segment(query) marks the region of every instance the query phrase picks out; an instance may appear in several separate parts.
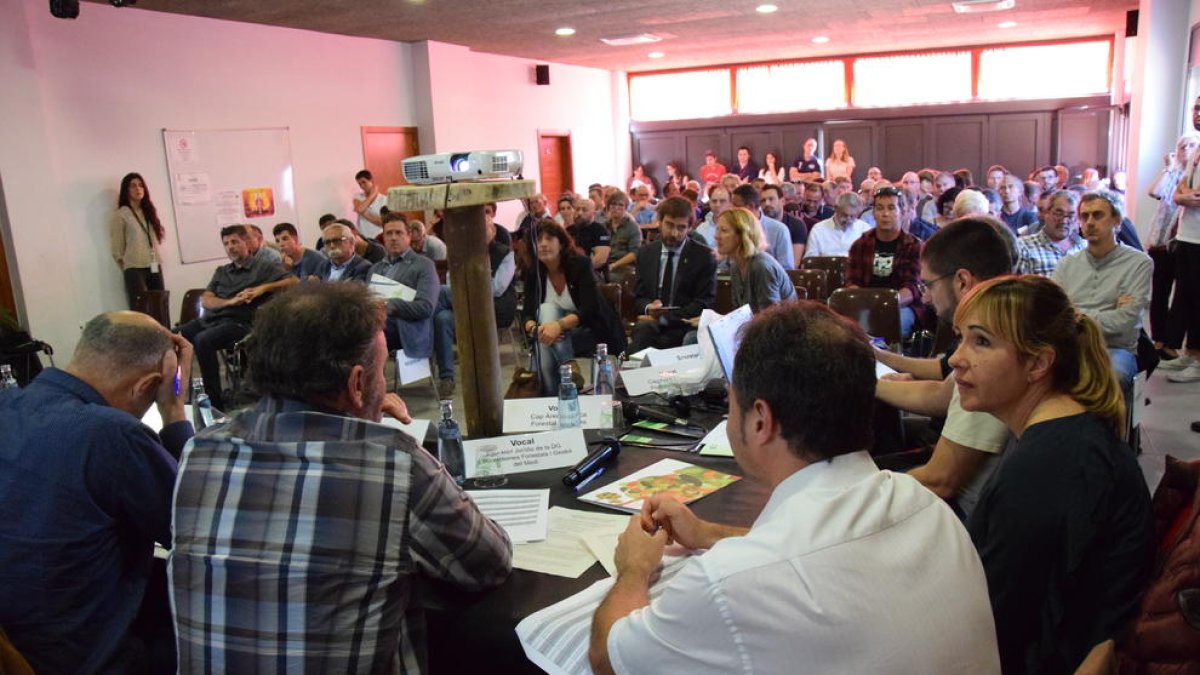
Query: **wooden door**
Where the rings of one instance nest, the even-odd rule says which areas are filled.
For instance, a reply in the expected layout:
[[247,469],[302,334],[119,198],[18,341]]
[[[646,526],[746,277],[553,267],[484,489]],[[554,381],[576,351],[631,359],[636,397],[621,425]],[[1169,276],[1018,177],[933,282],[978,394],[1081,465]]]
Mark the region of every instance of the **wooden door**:
[[417,127],[361,127],[364,162],[364,167],[372,173],[376,185],[384,194],[391,187],[406,184],[401,167],[401,160],[419,154]]
[[574,189],[570,132],[562,132],[538,131],[538,140],[540,191],[546,198],[552,214],[557,212],[557,200],[563,193]]

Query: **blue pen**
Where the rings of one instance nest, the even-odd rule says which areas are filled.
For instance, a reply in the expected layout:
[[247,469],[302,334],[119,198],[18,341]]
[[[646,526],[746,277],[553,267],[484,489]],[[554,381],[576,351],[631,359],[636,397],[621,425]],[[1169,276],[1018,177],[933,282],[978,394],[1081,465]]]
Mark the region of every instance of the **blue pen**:
[[174,392],[175,396],[179,396],[181,392],[181,366],[177,366],[176,373],[174,377]]
[[601,475],[605,473],[608,467],[600,467],[597,471],[582,481],[574,488],[576,492],[580,492],[588,485]]

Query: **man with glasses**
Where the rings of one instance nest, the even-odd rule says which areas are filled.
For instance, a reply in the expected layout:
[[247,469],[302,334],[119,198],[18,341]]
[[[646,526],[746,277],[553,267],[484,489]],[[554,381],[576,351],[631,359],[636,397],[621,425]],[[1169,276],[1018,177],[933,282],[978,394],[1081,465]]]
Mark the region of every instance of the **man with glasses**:
[[321,281],[357,281],[366,284],[369,278],[371,263],[356,253],[354,233],[346,226],[335,222],[324,229],[322,236],[325,251],[329,258],[318,267],[314,276]]
[[919,284],[921,242],[914,236],[904,231],[903,224],[908,206],[906,193],[892,186],[886,186],[874,191],[873,211],[877,225],[866,232],[850,246],[846,272],[846,287],[892,288],[896,290],[900,307],[902,339],[908,337],[924,309]]
[[805,253],[805,258],[817,256],[847,256],[851,246],[859,237],[870,229],[870,225],[858,218],[861,208],[861,200],[855,192],[845,192],[839,196],[832,217],[816,224],[811,228]]
[[1043,216],[1042,227],[1036,234],[1020,237],[1017,241],[1017,261],[1015,271],[1019,274],[1034,274],[1051,277],[1055,268],[1063,258],[1084,249],[1088,243],[1080,238],[1076,226],[1078,197],[1073,191],[1057,190],[1048,197],[1047,208]]

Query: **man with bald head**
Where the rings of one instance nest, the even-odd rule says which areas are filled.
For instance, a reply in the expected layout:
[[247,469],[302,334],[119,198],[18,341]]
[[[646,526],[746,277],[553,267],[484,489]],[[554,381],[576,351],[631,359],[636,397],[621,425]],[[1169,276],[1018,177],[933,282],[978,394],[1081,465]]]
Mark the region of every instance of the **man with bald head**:
[[[193,431],[184,410],[193,352],[190,344],[139,312],[113,312],[95,317],[86,324],[72,360],[64,369],[48,368],[24,389],[0,392],[0,542],[0,625],[37,673],[126,673],[174,671],[173,637],[169,631],[150,633],[135,619],[154,603],[146,598],[165,598],[165,585],[155,590],[150,582],[155,541],[170,547],[171,502],[179,455]],[[155,404],[165,426],[158,435],[139,420]]]

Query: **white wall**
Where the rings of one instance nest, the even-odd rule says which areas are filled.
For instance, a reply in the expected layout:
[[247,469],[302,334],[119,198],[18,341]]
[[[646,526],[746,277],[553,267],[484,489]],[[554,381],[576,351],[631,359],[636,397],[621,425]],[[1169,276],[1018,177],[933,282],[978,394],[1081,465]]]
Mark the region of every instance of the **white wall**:
[[423,151],[516,147],[526,152],[529,176],[537,177],[536,129],[571,129],[573,138],[576,183],[616,182],[628,166],[618,166],[618,156],[629,156],[627,127],[615,132],[613,72],[555,65],[551,87],[536,87],[528,74],[531,61],[478,53],[441,43],[412,45],[81,3],[81,17],[71,22],[50,17],[45,0],[0,0],[0,175],[7,209],[0,216],[0,227],[8,230],[24,319],[35,336],[52,344],[64,359],[73,349],[80,325],[100,310],[122,308],[125,302],[120,274],[109,257],[106,224],[121,176],[130,170],[143,173],[167,228],[165,272],[175,317],[185,289],[205,286],[218,262],[180,264],[160,130],[286,126],[290,128],[299,224],[306,241],[316,238],[316,220],[325,211],[348,215],[354,186],[352,176],[362,166],[361,125],[420,126]]
[[[612,82],[621,74],[597,69],[551,64],[551,85],[539,86],[534,81],[532,60],[475,52],[457,45],[425,41],[415,46],[415,51],[427,53],[430,70],[432,129],[423,129],[422,152],[441,152],[489,149],[522,149],[525,160],[524,177],[537,180],[539,175],[537,131],[570,131],[575,191],[585,193],[589,183],[622,184],[618,179],[628,171],[629,142],[628,123],[621,127],[613,117],[617,105]],[[516,201],[499,205],[498,221],[510,226],[521,208]],[[427,131],[435,147],[426,147]]]

